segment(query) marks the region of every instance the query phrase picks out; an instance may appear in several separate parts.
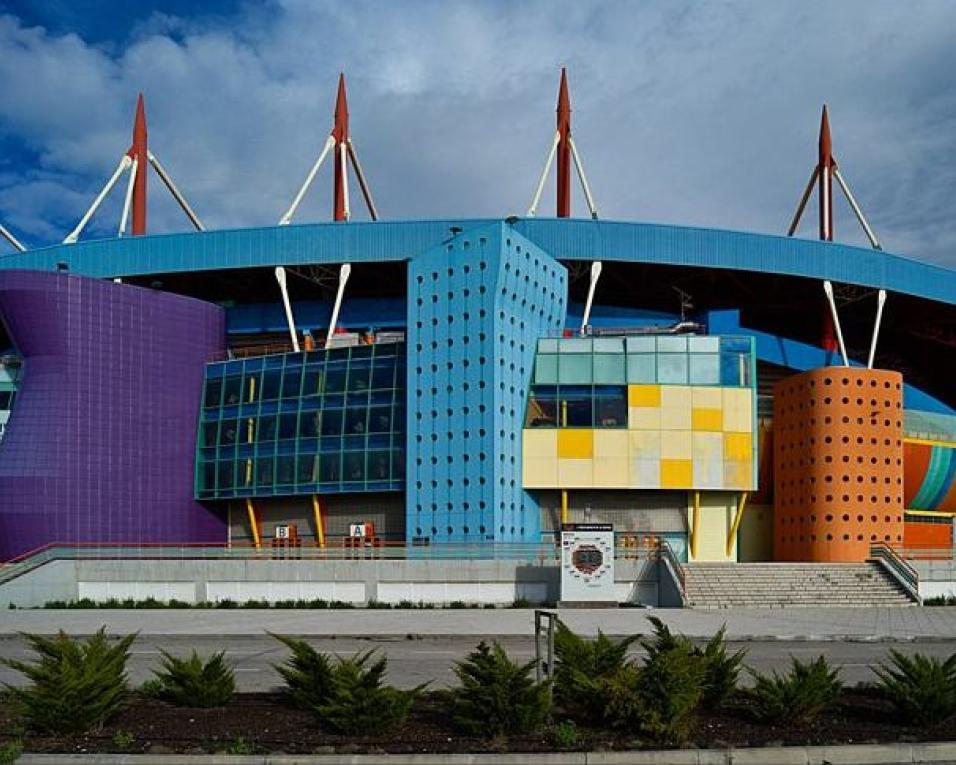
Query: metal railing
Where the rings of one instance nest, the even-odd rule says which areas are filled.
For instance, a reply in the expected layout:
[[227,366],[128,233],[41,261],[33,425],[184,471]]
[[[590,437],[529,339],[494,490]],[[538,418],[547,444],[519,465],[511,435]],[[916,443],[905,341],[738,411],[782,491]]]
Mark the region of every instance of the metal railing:
[[869,559],[880,563],[884,568],[906,591],[916,602],[921,603],[922,599],[919,593],[919,572],[910,564],[893,548],[884,542],[875,542],[870,545]]
[[668,573],[677,587],[680,600],[682,605],[686,606],[687,602],[686,591],[686,574],[683,566],[678,557],[668,542],[662,539],[659,543],[657,551],[660,564]]

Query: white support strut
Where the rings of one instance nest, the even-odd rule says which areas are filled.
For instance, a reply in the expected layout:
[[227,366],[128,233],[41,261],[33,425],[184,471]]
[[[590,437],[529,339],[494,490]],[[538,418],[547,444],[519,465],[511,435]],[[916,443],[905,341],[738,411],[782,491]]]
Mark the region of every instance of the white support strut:
[[329,153],[335,145],[335,138],[330,135],[327,140],[318,158],[312,167],[289,208],[279,221],[279,225],[286,225],[290,224],[292,219],[314,179],[318,171]]
[[378,221],[378,214],[362,167],[360,163],[351,138],[347,138],[348,153],[351,160],[372,221]]
[[138,159],[134,158],[130,170],[126,193],[124,199],[124,203],[118,229],[118,238],[125,235],[135,184],[138,165]]
[[801,198],[794,216],[788,230],[787,236],[793,236],[797,229],[802,218],[805,208],[813,189],[813,187],[817,180],[820,171],[819,164],[811,174],[809,181]]
[[7,228],[0,224],[0,235],[5,239],[16,249],[20,252],[25,252],[26,248]]
[[190,206],[184,196],[179,190],[154,154],[148,150],[148,160],[168,190],[174,198],[195,228],[199,231],[205,231],[205,227]]
[[591,193],[589,185],[585,175],[582,162],[575,142],[573,136],[569,136],[569,142],[573,159],[581,185],[592,219],[598,220],[598,211]]
[[878,295],[878,301],[877,312],[874,326],[867,366],[868,369],[873,369],[878,338],[881,327],[883,311],[887,295],[886,290],[880,289]]
[[534,193],[532,201],[526,217],[534,217],[536,213],[547,177],[554,160],[557,148],[560,142],[560,132],[556,131],[551,147]]
[[602,270],[602,261],[595,261],[592,265],[590,273],[590,283],[580,330],[580,334],[584,336],[589,322],[596,286]]
[[133,161],[127,154],[124,154],[121,159],[116,169],[96,198],[79,222],[73,231],[71,231],[63,241],[64,244],[72,244],[76,242],[87,224],[102,202],[115,185],[124,171],[130,167]]
[[275,276],[279,285],[291,338],[293,349],[297,354],[300,350],[296,329],[292,312],[290,300],[287,288],[286,269],[280,265],[275,268]]
[[344,211],[345,222],[350,220],[350,203],[349,194],[347,150],[346,144],[344,142],[340,144],[340,160],[342,171],[342,180]]
[[330,349],[335,332],[338,323],[338,319],[346,285],[351,272],[351,266],[348,262],[340,266],[338,288],[327,334],[324,349]]
[[832,285],[828,279],[823,284],[833,320],[842,357],[844,366],[849,366],[848,358],[836,305]]
[[824,166],[821,170],[823,181],[823,189],[821,193],[822,200],[822,239],[829,241],[833,235],[830,229],[830,220],[832,200],[831,196],[828,192],[830,188],[829,177],[829,169]]
[[839,184],[857,219],[867,236],[873,249],[882,250],[881,246],[865,218],[847,183],[844,179],[838,168],[834,167],[833,174]]

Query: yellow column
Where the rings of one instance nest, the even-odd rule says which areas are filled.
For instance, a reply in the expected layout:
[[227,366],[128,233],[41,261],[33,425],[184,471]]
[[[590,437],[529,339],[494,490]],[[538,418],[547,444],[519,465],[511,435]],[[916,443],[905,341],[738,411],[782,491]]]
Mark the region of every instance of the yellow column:
[[563,525],[568,523],[568,491],[565,489],[561,489],[561,524]]
[[252,532],[252,536],[256,549],[260,548],[261,543],[257,520],[254,506],[251,498],[247,498],[246,503],[247,511]]
[[726,553],[729,558],[733,551],[742,518],[745,510],[748,497],[748,492],[743,492],[739,495],[737,511],[730,531],[726,543]]
[[315,525],[316,527],[316,537],[318,546],[322,548],[326,546],[320,502],[318,495],[312,495],[312,499]]
[[698,555],[699,539],[700,517],[700,491],[693,491],[693,513],[692,517],[691,546],[691,559],[695,561]]

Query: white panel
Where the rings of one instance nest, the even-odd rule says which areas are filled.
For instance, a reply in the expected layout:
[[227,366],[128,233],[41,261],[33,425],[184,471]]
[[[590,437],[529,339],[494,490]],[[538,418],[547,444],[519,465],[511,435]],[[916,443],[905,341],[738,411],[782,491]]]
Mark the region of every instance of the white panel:
[[211,601],[218,601],[227,599],[239,602],[251,600],[335,600],[353,603],[365,603],[365,584],[361,582],[328,582],[306,581],[281,582],[231,581],[207,582],[206,589],[206,600]]
[[88,599],[98,602],[106,601],[111,599],[122,600],[130,599],[137,600],[144,600],[151,598],[161,601],[177,600],[191,603],[195,601],[195,584],[191,582],[118,582],[102,581],[90,582],[78,581],[78,598],[83,599]]

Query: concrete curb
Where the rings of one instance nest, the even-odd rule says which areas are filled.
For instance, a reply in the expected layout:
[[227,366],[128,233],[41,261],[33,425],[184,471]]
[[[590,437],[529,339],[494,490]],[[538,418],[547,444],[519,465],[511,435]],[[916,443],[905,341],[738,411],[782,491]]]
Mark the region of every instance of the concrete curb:
[[217,755],[25,754],[17,761],[18,765],[84,765],[91,762],[106,765],[286,765],[502,765],[520,763],[527,765],[767,765],[911,765],[915,763],[956,763],[956,742],[862,745],[769,747],[732,749],[701,749],[526,754],[515,753],[489,754],[266,755],[248,756]]

